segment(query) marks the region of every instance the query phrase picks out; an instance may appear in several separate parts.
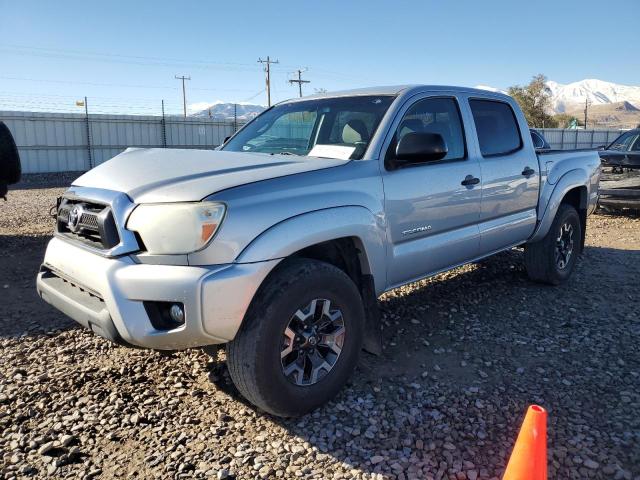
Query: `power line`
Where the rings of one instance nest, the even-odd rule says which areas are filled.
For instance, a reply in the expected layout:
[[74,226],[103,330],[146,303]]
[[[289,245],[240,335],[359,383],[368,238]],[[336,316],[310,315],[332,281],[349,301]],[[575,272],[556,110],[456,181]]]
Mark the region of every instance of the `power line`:
[[42,57],[65,58],[75,60],[95,60],[110,63],[119,63],[139,65],[172,66],[188,66],[194,68],[218,68],[234,70],[240,70],[255,69],[254,64],[234,62],[204,61],[190,59],[186,60],[182,59],[143,56],[123,55],[110,53],[88,52],[37,47],[31,47],[15,45],[4,45],[0,44],[0,50],[21,55],[29,55]]
[[[111,63],[122,63],[138,65],[167,66],[178,66],[194,68],[217,68],[233,70],[254,70],[254,64],[238,62],[229,62],[210,60],[202,60],[170,58],[136,55],[126,55],[103,52],[72,50],[11,44],[0,44],[0,50],[21,55],[32,55],[44,57],[51,57],[66,58],[78,60],[93,60]],[[363,77],[350,75],[322,68],[313,67],[314,75],[361,82],[367,80]],[[280,67],[272,67],[281,70],[295,68],[297,66],[281,64]]]
[[140,88],[149,89],[174,89],[176,88],[173,86],[145,85],[135,84],[136,85],[128,84],[93,82],[72,81],[57,79],[37,79],[25,77],[10,76],[0,75],[0,79],[5,80],[25,81],[47,83],[55,83],[69,85],[84,85],[89,86],[112,87]]
[[[23,111],[43,111],[76,113],[78,109],[75,103],[78,98],[76,95],[62,95],[20,92],[6,92],[0,91],[0,110]],[[161,100],[156,98],[90,96],[91,104],[91,113],[122,114],[157,114],[160,110]],[[184,103],[181,98],[179,103],[165,102],[165,110],[173,115],[179,113],[184,117]],[[265,92],[264,88],[246,98],[228,102],[242,104],[252,100]],[[189,104],[186,108],[189,112]]]
[[302,73],[308,69],[303,70],[299,69],[295,72],[297,72],[298,79],[290,79],[289,82],[291,84],[297,83],[298,84],[299,92],[299,97],[302,97],[302,84],[305,83],[311,83],[310,80],[302,80]]
[[[8,51],[15,50],[22,54],[30,54],[29,51],[34,51],[39,54],[42,53],[67,56],[100,57],[107,57],[117,59],[145,60],[163,63],[168,62],[172,62],[186,66],[193,66],[200,64],[207,67],[214,66],[248,67],[255,68],[255,64],[248,63],[210,60],[201,60],[178,58],[173,58],[137,55],[126,55],[109,52],[104,52],[64,49],[45,47],[41,47],[13,44],[0,44],[0,48]],[[297,67],[294,65],[281,64],[281,67],[289,69]],[[324,71],[330,72],[328,69]]]
[[272,106],[271,105],[271,91],[270,72],[270,68],[271,64],[277,64],[280,62],[277,60],[271,61],[269,56],[267,56],[266,60],[259,58],[258,62],[265,65],[264,69],[266,73],[266,87],[267,93],[268,107]]
[[[39,79],[33,78],[13,76],[0,75],[0,80],[26,81],[30,82],[51,83],[70,85],[79,85],[105,87],[114,87],[135,88],[150,89],[175,90],[180,87],[169,86],[138,84],[129,84],[94,82],[73,81],[57,79],[47,79],[43,78]],[[225,92],[253,92],[253,89],[223,88],[190,87],[190,91],[202,91]],[[260,93],[264,92],[263,88]]]
[[241,103],[244,102],[248,102],[254,99],[258,96],[265,92],[265,89],[263,89],[258,92],[250,97],[247,98],[241,101]]
[[182,80],[183,100],[183,107],[184,117],[186,118],[187,114],[186,99],[186,95],[185,80],[191,80],[191,78],[192,77],[183,75],[181,76],[176,75],[175,78],[181,80]]

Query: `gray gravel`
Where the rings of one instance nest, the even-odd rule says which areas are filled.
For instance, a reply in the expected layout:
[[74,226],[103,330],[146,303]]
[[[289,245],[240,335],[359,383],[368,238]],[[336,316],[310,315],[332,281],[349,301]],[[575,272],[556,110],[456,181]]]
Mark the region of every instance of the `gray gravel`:
[[239,397],[227,375],[223,351],[192,350],[169,354],[118,347],[74,325],[36,298],[33,282],[52,224],[46,212],[62,189],[45,187],[69,180],[41,176],[29,178],[0,203],[0,352],[0,478],[151,478],[484,479],[501,476],[526,407],[535,401],[549,409],[549,479],[640,479],[640,319],[638,313],[640,266],[640,218],[594,215],[589,220],[587,249],[570,284],[554,288],[529,283],[522,268],[522,252],[514,251],[390,292],[381,299],[385,330],[385,350],[381,358],[364,354],[353,380],[332,403],[298,420],[281,420],[256,411]]

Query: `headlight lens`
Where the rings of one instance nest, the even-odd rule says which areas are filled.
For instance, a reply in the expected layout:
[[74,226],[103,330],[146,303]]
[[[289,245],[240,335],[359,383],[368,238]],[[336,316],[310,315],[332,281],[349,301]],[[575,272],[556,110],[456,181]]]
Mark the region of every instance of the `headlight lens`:
[[194,252],[205,247],[215,234],[223,219],[225,212],[225,205],[218,203],[206,202],[190,203],[142,204],[134,209],[127,222],[127,229],[138,232],[149,253],[156,254],[184,254]]

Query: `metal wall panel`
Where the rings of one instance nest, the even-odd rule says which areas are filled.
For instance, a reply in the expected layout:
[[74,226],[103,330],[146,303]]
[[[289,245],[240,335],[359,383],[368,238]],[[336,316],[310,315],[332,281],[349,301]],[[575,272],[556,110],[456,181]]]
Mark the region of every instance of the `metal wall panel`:
[[86,169],[87,152],[86,147],[86,124],[82,116],[78,116],[63,114],[39,114],[28,112],[0,112],[0,120],[5,122],[13,134],[20,151],[24,172],[29,173],[59,171],[70,171]]
[[[0,111],[0,120],[5,122],[15,137],[21,156],[24,173],[83,171],[100,164],[130,147],[153,148],[164,148],[162,116],[104,115],[89,115],[90,139],[90,149],[87,136],[87,119],[84,114],[73,114]],[[204,118],[165,117],[166,148],[185,148],[212,149],[218,146],[241,125]],[[592,148],[612,142],[622,131],[617,130],[595,130],[539,129],[554,149]],[[299,128],[300,136],[308,135],[304,128]]]
[[622,130],[599,130],[561,129],[551,129],[536,129],[543,134],[547,141],[553,149],[559,149],[564,150],[568,149],[591,148],[595,148],[602,145],[607,145],[617,138],[622,132]]
[[[87,134],[87,118],[82,114],[71,114],[0,111],[0,120],[5,122],[13,134],[21,155],[24,173],[34,173],[76,171],[83,171],[100,164],[130,147],[149,148],[165,148],[162,116],[102,115],[89,115],[90,140]],[[166,148],[189,148],[212,149],[220,145],[226,137],[232,134],[242,124],[202,118],[165,117]]]

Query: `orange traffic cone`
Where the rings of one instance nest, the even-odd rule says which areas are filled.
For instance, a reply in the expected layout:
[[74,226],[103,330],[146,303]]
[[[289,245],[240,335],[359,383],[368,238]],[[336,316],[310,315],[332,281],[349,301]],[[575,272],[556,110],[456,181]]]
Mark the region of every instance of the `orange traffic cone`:
[[503,480],[547,480],[547,461],[546,428],[547,413],[542,407],[535,405],[531,405],[528,409],[506,469]]

